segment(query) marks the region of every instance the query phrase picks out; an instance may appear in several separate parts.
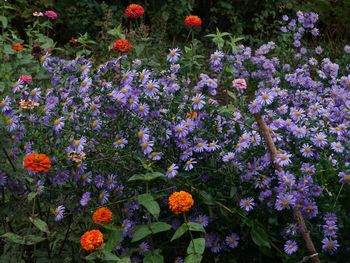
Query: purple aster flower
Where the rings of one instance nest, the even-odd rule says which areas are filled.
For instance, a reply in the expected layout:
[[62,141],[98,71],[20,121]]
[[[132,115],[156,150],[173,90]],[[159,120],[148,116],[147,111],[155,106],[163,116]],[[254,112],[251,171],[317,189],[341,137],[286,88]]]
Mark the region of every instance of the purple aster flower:
[[301,149],[301,153],[304,157],[308,158],[313,157],[314,153],[313,152],[312,146],[311,146],[308,144],[304,144]]
[[207,150],[207,146],[208,146],[207,142],[201,138],[197,138],[195,141],[194,148],[193,146],[193,151],[199,153],[203,152]]
[[275,162],[281,166],[286,166],[290,164],[291,164],[291,162],[290,158],[292,155],[285,152],[281,152],[277,154]]
[[178,172],[178,168],[180,168],[175,164],[173,164],[167,168],[166,176],[169,178],[172,178],[176,176]]
[[0,184],[1,186],[5,186],[6,185],[8,181],[8,177],[7,177],[6,173],[0,170]]
[[179,257],[176,257],[174,262],[172,263],[184,263],[184,262],[183,258]]
[[350,54],[350,45],[345,45],[344,48],[345,53]]
[[327,221],[325,225],[322,226],[323,228],[324,235],[330,237],[336,236],[338,228],[338,227],[335,222],[331,222]]
[[323,218],[327,224],[329,222],[336,223],[337,221],[337,216],[333,213],[326,213]]
[[339,246],[337,240],[334,240],[330,238],[326,237],[322,240],[323,247],[322,245],[322,249],[329,253],[330,254],[334,254],[337,250]]
[[53,212],[55,217],[55,221],[57,221],[58,222],[62,220],[63,216],[64,216],[65,208],[63,205],[58,206],[57,208],[55,208]]
[[[38,195],[42,194],[44,191],[44,182],[40,180],[38,180],[38,182],[36,184],[36,191]],[[0,186],[1,184],[1,178],[0,180]]]
[[108,189],[111,190],[112,190],[116,187],[117,181],[117,176],[112,174],[111,174],[107,176],[106,184]]
[[125,147],[128,142],[129,141],[119,135],[118,134],[115,138],[114,146],[117,148],[120,148],[121,149]]
[[55,96],[51,96],[53,95],[49,96],[46,100],[46,109],[49,110],[55,107],[58,103],[58,98]]
[[186,171],[192,170],[194,166],[192,165],[197,163],[194,158],[191,158],[185,162],[184,169]]
[[147,242],[143,242],[139,244],[137,250],[137,251],[140,255],[144,255],[145,252],[149,251],[150,246],[149,245]]
[[189,130],[187,128],[185,123],[184,122],[180,122],[182,123],[176,125],[173,130],[174,130],[174,135],[179,138],[183,138],[186,137],[189,132]]
[[254,204],[254,199],[250,197],[246,198],[245,198],[240,201],[240,207],[246,211],[248,212],[254,209],[255,203]]
[[140,105],[139,103],[136,109],[136,113],[137,112],[139,116],[144,117],[146,117],[149,113],[149,106],[145,103],[141,103]]
[[70,151],[68,152],[74,151],[79,154],[83,151],[85,145],[87,140],[86,139],[85,137],[81,137],[79,140],[75,140],[73,139],[70,145]]
[[153,148],[152,148],[154,144],[154,142],[152,141],[146,141],[146,140],[142,142],[141,145],[142,150],[144,154],[150,154],[153,150]]
[[91,198],[91,193],[89,192],[85,192],[82,196],[80,200],[80,202],[81,206],[85,206],[90,202]]
[[94,182],[97,188],[102,188],[104,186],[105,182],[105,180],[103,176],[101,175],[97,175],[94,180]]
[[290,254],[291,254],[295,253],[298,249],[297,243],[293,240],[289,240],[285,242],[284,249],[285,253]]
[[225,242],[228,247],[232,248],[232,249],[237,247],[238,245],[239,238],[237,234],[233,233],[232,233],[225,238]]
[[192,103],[194,111],[195,110],[199,110],[203,108],[206,103],[205,103],[204,99],[205,97],[200,93],[196,94],[192,99]]
[[201,214],[195,217],[190,219],[190,221],[197,223],[203,226],[204,227],[206,227],[209,223],[209,218],[205,215]]
[[293,207],[296,203],[296,199],[294,195],[289,193],[281,193],[277,195],[277,199],[275,205],[276,210],[280,211],[286,209]]
[[85,186],[91,182],[92,177],[92,173],[90,172],[86,173],[85,173],[81,175],[81,179],[83,183],[83,186]]
[[340,153],[342,153],[344,150],[345,149],[343,145],[339,142],[333,142],[331,143],[331,147],[335,152]]
[[346,184],[350,184],[350,173],[348,173],[340,172],[338,175],[339,179],[340,177],[339,183]]
[[60,117],[60,118],[54,120],[53,122],[54,126],[54,130],[57,132],[63,129],[64,125],[64,117]]
[[173,49],[169,49],[169,52],[167,56],[167,61],[171,63],[175,63],[179,60],[181,53],[180,49],[179,48],[175,48]]
[[144,85],[145,89],[145,93],[147,97],[151,97],[152,98],[159,92],[158,87],[159,89],[159,86],[157,82],[153,80],[151,80]]
[[104,190],[101,192],[100,193],[98,197],[98,200],[101,205],[103,205],[108,202],[109,198],[109,193],[105,190]]
[[312,137],[311,140],[314,144],[315,146],[320,147],[325,147],[323,146],[327,145],[327,138],[325,134],[323,133],[318,133]]

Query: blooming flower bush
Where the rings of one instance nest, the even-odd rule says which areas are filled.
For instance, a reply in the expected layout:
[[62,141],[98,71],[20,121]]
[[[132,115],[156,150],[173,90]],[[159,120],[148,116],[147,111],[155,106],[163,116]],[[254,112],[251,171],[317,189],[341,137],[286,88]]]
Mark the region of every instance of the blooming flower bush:
[[[184,52],[191,55],[191,66],[195,57],[194,43],[184,51],[178,48],[169,49],[166,65],[158,67],[138,59],[131,60],[126,54],[132,47],[127,40],[118,40],[112,48],[123,55],[94,68],[90,60],[83,57],[67,60],[47,54],[39,60],[51,81],[43,85],[33,76],[19,76],[11,94],[0,100],[0,121],[2,136],[11,146],[2,148],[6,162],[0,173],[4,223],[3,236],[7,255],[16,255],[16,246],[21,247],[28,258],[82,260],[113,260],[117,262],[198,262],[227,262],[233,258],[250,262],[259,260],[296,262],[305,257],[313,262],[335,258],[345,259],[348,252],[346,198],[350,181],[348,157],[350,79],[346,56],[337,63],[322,55],[322,47],[309,47],[302,37],[315,37],[319,34],[316,25],[318,14],[298,12],[296,20],[284,16],[282,30],[285,40],[280,47],[272,41],[254,50],[242,45],[215,51],[210,57],[208,70],[196,73],[183,58]],[[203,21],[193,17],[184,21],[190,28],[199,26]],[[23,216],[16,216],[10,211],[14,208]]]

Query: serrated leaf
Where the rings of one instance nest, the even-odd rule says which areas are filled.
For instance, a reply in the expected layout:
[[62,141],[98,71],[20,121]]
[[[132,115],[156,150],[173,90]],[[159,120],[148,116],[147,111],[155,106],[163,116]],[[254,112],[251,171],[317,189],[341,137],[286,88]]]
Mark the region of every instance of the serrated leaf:
[[109,252],[113,251],[116,246],[122,241],[122,233],[123,233],[122,229],[116,229],[118,230],[113,230],[108,233],[107,236],[107,241],[104,246],[103,249],[105,251]]
[[185,261],[183,262],[188,263],[200,263],[202,259],[202,256],[198,254],[189,254],[185,259]]
[[187,249],[187,254],[200,254],[200,255],[204,253],[205,247],[205,239],[203,238],[199,238],[191,240],[189,245]]
[[192,222],[188,222],[188,224],[189,230],[198,232],[202,232],[205,233],[205,230],[203,226],[197,223]]
[[131,242],[135,242],[140,240],[146,237],[151,234],[153,233],[147,225],[141,225],[137,227],[136,228],[133,237],[133,238]]
[[260,247],[266,247],[270,248],[270,244],[269,242],[268,235],[265,230],[261,227],[259,226],[253,225],[253,227],[251,231],[251,236],[254,243]]
[[188,231],[188,227],[186,223],[183,223],[176,231],[171,239],[171,241],[175,240],[179,238],[185,233]]
[[160,250],[158,249],[157,249],[152,252],[153,251],[146,252],[145,255],[143,262],[144,263],[163,263],[164,261],[164,257],[160,254]]
[[154,217],[158,218],[160,212],[160,208],[158,203],[156,202],[151,194],[143,194],[138,196],[138,202],[147,209],[149,213],[153,215]]
[[50,231],[49,231],[47,223],[42,220],[38,218],[35,218],[29,217],[29,219],[39,230],[44,232],[46,233],[50,233]]
[[155,234],[161,232],[167,231],[171,229],[171,225],[168,224],[163,222],[155,222],[150,225],[150,228],[153,234]]

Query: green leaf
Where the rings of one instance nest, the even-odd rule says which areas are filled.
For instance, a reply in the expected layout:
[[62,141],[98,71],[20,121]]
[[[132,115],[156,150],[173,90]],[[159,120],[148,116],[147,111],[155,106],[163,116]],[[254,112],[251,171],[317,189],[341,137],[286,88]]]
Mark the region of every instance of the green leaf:
[[137,227],[134,233],[133,238],[131,242],[135,242],[140,240],[151,234],[152,234],[152,232],[147,225],[141,225]]
[[7,27],[8,23],[8,19],[4,16],[0,16],[0,20],[2,24],[2,27],[5,29]]
[[166,178],[165,174],[158,172],[154,172],[150,173],[147,173],[143,175],[138,174],[134,175],[130,178],[129,177],[128,181],[144,181],[148,182],[159,178]]
[[153,215],[153,216],[157,218],[159,216],[160,210],[159,204],[155,201],[154,200],[153,196],[150,194],[143,194],[138,196],[138,202],[147,209],[149,213]]
[[200,194],[202,200],[204,204],[211,205],[215,205],[215,201],[212,195],[204,191],[201,191]]
[[113,251],[116,246],[122,241],[122,233],[123,233],[122,229],[118,229],[112,231],[107,234],[107,241],[104,246],[103,249],[105,252],[109,252]]
[[144,263],[163,263],[164,261],[164,257],[160,254],[160,250],[158,249],[157,249],[153,251],[154,252],[150,251],[146,252],[145,255],[143,262]]
[[253,227],[251,231],[251,236],[254,243],[260,247],[266,247],[270,248],[270,245],[268,235],[264,229],[260,226],[256,225],[253,225]]
[[29,220],[41,231],[46,232],[44,233],[49,233],[49,231],[47,223],[42,220],[38,218],[35,218],[29,217]]
[[28,245],[32,245],[43,241],[45,238],[38,236],[32,235],[28,235],[23,237],[13,233],[9,232],[4,234],[1,237],[10,242],[18,244]]
[[202,256],[198,254],[189,254],[185,259],[185,261],[183,262],[188,263],[200,263],[202,259]]
[[171,241],[175,240],[179,238],[185,233],[188,231],[188,227],[186,223],[183,223],[176,231],[171,239]]
[[101,259],[103,260],[116,262],[120,262],[120,258],[116,256],[116,255],[112,253],[107,251],[103,251],[102,256],[101,254]]
[[37,196],[37,193],[35,192],[30,192],[28,195],[28,200],[31,201]]
[[171,229],[171,225],[168,224],[163,222],[155,222],[150,225],[150,228],[153,234],[155,234],[161,232],[167,231]]
[[201,225],[197,223],[192,222],[188,222],[188,226],[190,231],[202,232],[205,233],[205,230],[202,225]]
[[96,251],[92,253],[85,257],[86,260],[91,261],[89,260],[94,260],[100,258],[100,251]]
[[205,247],[205,239],[203,238],[192,239],[187,249],[187,254],[200,254],[200,255],[204,253]]

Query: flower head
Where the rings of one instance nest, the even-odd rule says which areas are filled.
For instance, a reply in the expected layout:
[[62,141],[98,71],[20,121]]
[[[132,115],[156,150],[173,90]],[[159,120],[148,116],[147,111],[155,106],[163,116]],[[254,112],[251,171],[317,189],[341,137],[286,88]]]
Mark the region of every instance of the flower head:
[[19,43],[14,43],[16,44],[12,44],[11,48],[16,51],[22,51],[24,49],[23,45]]
[[20,78],[20,80],[26,83],[28,83],[32,82],[32,76],[28,75],[21,75]]
[[131,4],[129,5],[128,5],[125,11],[126,16],[130,19],[136,19],[140,17],[144,14],[144,9],[141,5],[137,4]]
[[36,173],[41,171],[48,172],[51,167],[51,162],[49,158],[46,154],[35,154],[34,153],[26,155],[23,161],[24,167],[25,169],[34,171]]
[[177,214],[183,213],[189,211],[190,209],[194,204],[194,199],[193,201],[192,195],[184,191],[178,191],[180,192],[175,192],[170,195],[168,199],[168,202],[170,210],[174,213]]
[[116,40],[116,41],[112,47],[113,50],[122,53],[127,53],[131,51],[132,50],[132,46],[130,42],[128,40],[124,39],[118,39],[120,40]]
[[288,240],[288,242],[287,240],[284,246],[284,249],[285,253],[290,254],[292,254],[296,252],[298,248],[297,244],[296,242],[292,240]]
[[95,224],[103,223],[105,224],[109,224],[111,222],[112,218],[112,214],[111,210],[106,207],[102,207],[98,209],[93,213],[93,214],[92,218]]
[[44,15],[50,19],[51,21],[52,19],[52,21],[57,19],[58,15],[57,13],[51,10],[46,10],[48,11],[45,11]]
[[245,80],[246,79],[236,79],[232,81],[232,86],[237,89],[245,89],[247,88],[247,84]]
[[101,247],[104,241],[103,236],[103,235],[99,230],[95,229],[94,230],[88,231],[84,233],[81,237],[80,244],[81,242],[81,247],[87,252],[91,252],[96,250]]
[[200,18],[197,16],[191,15],[186,17],[184,22],[186,23],[184,24],[191,28],[195,28],[201,26],[202,22],[201,18]]

